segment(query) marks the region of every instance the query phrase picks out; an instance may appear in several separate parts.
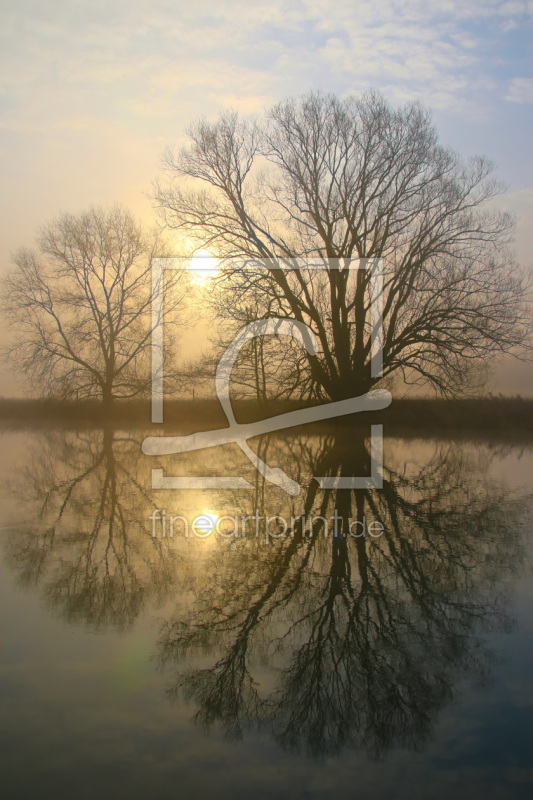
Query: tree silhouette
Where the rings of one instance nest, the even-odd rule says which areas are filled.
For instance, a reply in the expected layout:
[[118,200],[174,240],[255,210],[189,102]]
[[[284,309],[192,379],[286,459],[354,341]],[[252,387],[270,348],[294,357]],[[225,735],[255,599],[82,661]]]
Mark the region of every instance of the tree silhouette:
[[[151,256],[164,254],[158,241],[146,235],[127,210],[116,207],[108,211],[96,209],[77,215],[66,214],[44,228],[38,240],[40,255],[30,250],[21,250],[15,257],[15,269],[4,278],[2,290],[3,307],[12,331],[11,341],[7,348],[7,357],[30,377],[37,388],[49,395],[75,399],[100,397],[107,406],[117,397],[134,397],[148,393],[151,385],[150,358],[151,334],[154,322],[151,317]],[[165,287],[167,340],[165,350],[169,365],[172,359],[174,337],[177,325],[186,321],[177,315],[185,290],[184,277],[179,272],[166,270],[164,274]],[[166,370],[168,381],[174,373],[170,368]]]
[[[260,306],[266,316],[290,317],[311,326],[320,344],[320,354],[306,357],[306,372],[299,377],[307,392],[339,399],[367,392],[378,379],[370,374],[372,339],[376,332],[369,308],[379,295],[383,303],[383,375],[429,386],[441,394],[452,394],[478,386],[487,363],[497,354],[522,351],[530,317],[524,304],[528,283],[506,248],[512,236],[513,222],[508,215],[489,211],[487,205],[503,188],[491,177],[492,165],[480,156],[465,163],[454,153],[439,144],[427,110],[415,103],[393,110],[377,92],[343,101],[333,96],[315,93],[277,104],[263,121],[240,121],[236,114],[225,114],[216,122],[199,121],[190,128],[191,147],[164,155],[170,182],[156,184],[154,199],[166,225],[180,231],[221,259],[224,266],[222,281],[230,281],[228,303],[247,293],[264,296]],[[325,270],[293,269],[295,262],[305,268],[309,259],[323,265]],[[367,270],[347,270],[352,259],[363,259]],[[383,292],[375,282],[378,260],[384,276]]]

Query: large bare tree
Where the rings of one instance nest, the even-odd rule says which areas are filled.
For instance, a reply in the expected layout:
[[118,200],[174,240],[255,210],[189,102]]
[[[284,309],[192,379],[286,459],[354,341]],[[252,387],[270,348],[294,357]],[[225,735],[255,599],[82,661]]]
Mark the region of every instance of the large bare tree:
[[[2,289],[3,307],[13,333],[6,352],[11,361],[31,378],[36,388],[48,395],[76,399],[100,397],[106,405],[116,398],[137,397],[150,389],[150,346],[153,323],[151,316],[151,260],[158,246],[156,238],[146,234],[128,211],[117,206],[109,210],[93,209],[78,215],[66,214],[43,228],[38,239],[39,252],[22,248],[14,258],[15,268],[5,277]],[[165,274],[168,317],[167,333],[180,322],[176,312],[183,295],[184,281],[178,272],[166,270]],[[165,348],[168,356],[172,355],[172,334]]]
[[[317,356],[306,356],[309,393],[339,399],[368,391],[379,379],[371,374],[372,322],[369,303],[376,300],[377,259],[383,274],[383,378],[402,377],[405,382],[429,385],[440,394],[450,395],[480,386],[484,366],[500,354],[521,351],[528,333],[527,282],[508,248],[513,236],[513,218],[490,208],[491,201],[503,188],[492,176],[493,166],[481,156],[464,162],[454,152],[440,145],[428,111],[417,102],[394,110],[377,92],[343,101],[334,96],[313,93],[277,104],[263,120],[243,121],[234,113],[223,114],[216,122],[199,121],[188,130],[193,143],[177,153],[168,150],[164,159],[171,180],[155,185],[155,201],[165,222],[223,260],[222,280],[230,280],[234,293],[236,276],[241,289],[265,295],[262,305],[267,315],[293,318],[311,326],[321,346]],[[323,261],[325,271],[291,269],[295,260],[304,267],[308,259]],[[354,271],[346,268],[352,259],[365,259],[367,269]]]

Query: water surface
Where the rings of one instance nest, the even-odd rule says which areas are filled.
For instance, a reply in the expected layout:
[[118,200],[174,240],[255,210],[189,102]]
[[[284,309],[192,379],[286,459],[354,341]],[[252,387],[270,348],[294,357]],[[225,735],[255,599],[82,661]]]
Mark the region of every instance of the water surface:
[[[533,452],[514,446],[447,441],[386,440],[382,490],[321,490],[313,476],[368,475],[368,447],[346,426],[328,434],[312,428],[291,436],[272,435],[251,443],[269,465],[282,467],[303,489],[294,499],[260,477],[235,446],[157,460],[141,455],[142,433],[96,430],[15,432],[2,434],[1,606],[2,795],[9,798],[70,797],[328,798],[531,797],[532,783],[532,539]],[[241,474],[253,489],[210,492],[151,490],[151,467],[163,467],[167,475]]]

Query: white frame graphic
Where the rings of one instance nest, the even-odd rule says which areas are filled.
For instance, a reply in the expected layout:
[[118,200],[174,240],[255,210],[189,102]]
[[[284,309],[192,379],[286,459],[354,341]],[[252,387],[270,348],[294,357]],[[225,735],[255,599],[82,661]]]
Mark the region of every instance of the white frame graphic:
[[[242,329],[224,353],[217,367],[216,390],[230,427],[183,436],[163,437],[146,437],[141,448],[145,454],[159,456],[208,448],[232,442],[237,444],[261,474],[269,481],[293,496],[300,494],[300,486],[280,469],[268,467],[246,443],[249,438],[273,431],[366,410],[378,410],[387,407],[393,398],[386,390],[373,390],[362,396],[286,413],[251,424],[236,423],[229,396],[231,370],[242,346],[252,338],[275,334],[289,335],[296,339],[313,355],[319,351],[318,343],[312,331],[305,324],[289,319],[276,318],[254,321]],[[371,377],[378,377],[382,374],[383,358],[383,275],[378,259],[354,259],[346,266],[339,260],[329,260],[327,267],[323,261],[289,262],[281,266],[265,261],[254,262],[254,266],[268,271],[274,269],[323,270],[328,269],[371,270],[372,286],[370,308],[371,338]],[[158,258],[152,260],[152,423],[163,423],[163,393],[164,371],[163,363],[164,319],[163,272],[167,269],[185,269],[189,262],[187,258]],[[371,474],[367,477],[315,477],[321,488],[359,489],[364,488],[382,489],[383,441],[383,425],[371,425]],[[218,476],[180,477],[165,476],[162,468],[152,470],[152,489],[245,489],[254,487],[241,477]]]

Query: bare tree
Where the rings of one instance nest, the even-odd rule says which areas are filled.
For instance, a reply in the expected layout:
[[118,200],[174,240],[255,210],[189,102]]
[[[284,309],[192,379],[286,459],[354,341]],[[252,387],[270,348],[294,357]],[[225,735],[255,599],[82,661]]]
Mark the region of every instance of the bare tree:
[[[4,278],[2,290],[3,306],[13,333],[12,342],[6,347],[8,358],[32,379],[33,384],[48,395],[77,399],[99,397],[107,404],[117,397],[130,398],[145,394],[150,386],[150,340],[153,323],[151,316],[151,258],[156,252],[156,238],[147,235],[128,211],[117,206],[110,210],[94,209],[78,215],[66,214],[42,229],[38,242],[40,253],[23,248],[14,257],[15,269]],[[180,321],[176,313],[185,289],[183,278],[177,272],[166,270],[165,275],[168,318],[167,332],[172,330]],[[166,346],[167,357],[172,358],[172,334]]]
[[[179,230],[223,260],[225,278],[239,276],[241,288],[263,294],[268,314],[293,318],[310,326],[320,342],[321,353],[307,357],[307,380],[313,393],[338,399],[367,391],[377,382],[370,371],[372,328],[369,302],[376,297],[374,277],[378,258],[384,274],[383,376],[432,386],[438,393],[448,395],[472,389],[484,366],[498,354],[521,351],[528,331],[527,282],[508,250],[515,224],[509,215],[486,209],[488,204],[503,188],[492,176],[493,166],[481,156],[464,162],[453,152],[440,145],[428,111],[416,102],[393,110],[378,93],[343,100],[313,92],[302,98],[278,103],[264,121],[243,122],[232,112],[213,123],[201,121],[189,128],[192,146],[164,156],[171,182],[155,186],[155,201],[167,226]],[[308,258],[323,260],[325,271],[291,270],[295,258],[304,266]],[[367,270],[346,269],[351,259],[366,259]],[[267,272],[256,269],[260,260]]]
[[[273,336],[267,337],[257,337],[246,343],[240,352],[232,371],[232,391],[235,397],[253,397],[260,406],[269,402],[291,398],[307,397],[311,386],[305,357],[299,345],[292,338]],[[247,324],[273,316],[272,309],[275,303],[259,286],[244,286],[239,273],[213,283],[205,297],[205,304],[215,320],[211,340],[213,347],[204,357],[200,371],[210,382],[223,352]]]

